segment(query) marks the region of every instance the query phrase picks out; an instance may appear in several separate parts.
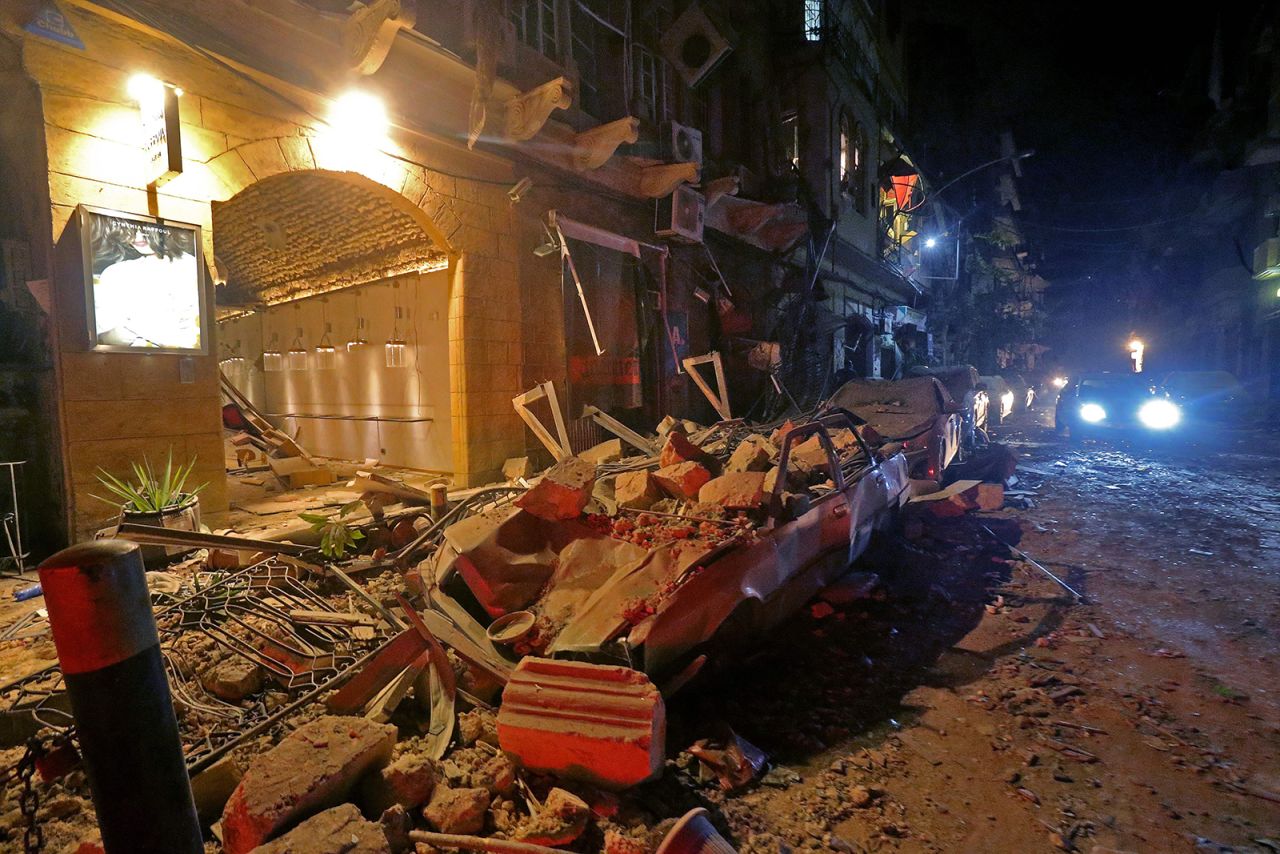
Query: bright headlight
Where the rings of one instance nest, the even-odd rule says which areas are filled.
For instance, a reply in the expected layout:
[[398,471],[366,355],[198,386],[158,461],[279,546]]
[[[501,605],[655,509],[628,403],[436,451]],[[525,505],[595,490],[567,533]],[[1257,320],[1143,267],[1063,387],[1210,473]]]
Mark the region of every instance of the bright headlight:
[[1057,388],[1063,388],[1067,383],[1067,377],[1057,376],[1052,381],[1052,385]]
[[1097,403],[1086,403],[1081,406],[1079,414],[1082,420],[1091,423],[1098,423],[1105,419],[1107,415],[1105,409]]
[[1180,421],[1181,415],[1179,407],[1171,401],[1160,399],[1156,399],[1147,402],[1140,409],[1138,414],[1141,422],[1149,428],[1159,430],[1168,429],[1176,425]]

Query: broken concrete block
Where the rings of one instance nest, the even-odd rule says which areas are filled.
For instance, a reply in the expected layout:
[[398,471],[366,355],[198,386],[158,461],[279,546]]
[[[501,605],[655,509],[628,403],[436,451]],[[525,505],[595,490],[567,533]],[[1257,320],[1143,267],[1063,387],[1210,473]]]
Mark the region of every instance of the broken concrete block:
[[218,819],[228,799],[243,777],[243,771],[234,755],[228,754],[191,778],[190,783],[194,802],[201,822],[205,824],[210,824]]
[[620,460],[623,455],[622,439],[614,438],[598,444],[579,454],[581,458],[597,466],[602,465]]
[[381,825],[364,819],[353,804],[343,804],[311,817],[278,839],[253,849],[252,854],[390,854],[391,849]]
[[577,457],[570,457],[551,467],[535,485],[514,503],[538,518],[550,521],[559,521],[579,517],[591,496],[595,478],[595,465]]
[[686,462],[695,462],[701,464],[709,470],[718,473],[720,469],[719,460],[690,441],[681,433],[677,431],[669,433],[660,453],[659,465],[663,468]]
[[553,847],[567,845],[573,842],[585,831],[591,808],[584,800],[564,789],[553,787],[544,800],[543,809],[520,825],[515,831],[514,838],[522,842]]
[[658,424],[655,431],[660,438],[665,437],[673,430],[684,432],[683,422],[667,414]]
[[471,781],[473,786],[483,788],[495,796],[509,794],[515,787],[517,768],[505,755],[498,755],[493,757],[471,773]]
[[530,478],[533,474],[533,467],[530,460],[527,456],[506,459],[502,467],[502,472],[505,478],[510,481],[515,481],[521,478]]
[[789,433],[795,426],[792,421],[788,420],[770,434],[770,442],[775,446],[779,448],[782,446],[783,440],[787,433]]
[[788,458],[790,466],[800,465],[811,471],[816,471],[825,474],[830,474],[830,458],[818,435],[814,435],[798,445],[793,445]]
[[757,508],[763,503],[765,494],[763,487],[766,476],[765,472],[749,471],[729,473],[709,481],[700,489],[698,497],[700,502],[717,504],[728,509],[752,510]]
[[731,455],[725,469],[728,472],[766,472],[770,467],[774,449],[771,443],[763,436],[749,436],[741,442]]
[[486,790],[479,788],[452,788],[441,785],[436,788],[428,804],[423,811],[423,815],[434,829],[442,833],[463,834],[473,834],[482,830],[486,813],[490,804],[490,796]]
[[459,740],[463,746],[470,746],[480,741],[490,744],[496,747],[498,743],[496,728],[496,718],[492,712],[481,709],[474,709],[462,713],[458,716],[457,725]]
[[[802,463],[796,463],[794,461],[788,464],[788,475],[787,482],[784,486],[784,490],[803,491],[809,483],[810,470]],[[773,466],[766,472],[762,487],[766,495],[773,494],[779,474],[778,466]]]
[[235,703],[263,689],[263,671],[257,664],[234,655],[219,662],[201,674],[200,679],[202,686],[213,695],[225,701]]
[[663,491],[649,470],[622,472],[615,482],[614,498],[620,507],[644,510],[650,509],[653,504],[664,497]]
[[391,756],[397,733],[395,726],[375,723],[363,718],[324,716],[312,720],[288,735],[272,749],[256,758],[231,796],[222,814],[223,846],[226,854],[245,854],[297,820],[334,805],[344,799],[364,774],[387,763]]
[[908,507],[918,508],[918,512],[926,512],[938,518],[954,518],[978,507],[978,495],[980,482],[975,480],[958,481],[939,491],[923,495],[916,495],[911,498]]
[[665,709],[660,693],[644,674],[628,668],[530,657],[522,659],[504,690],[498,718],[498,731],[501,748],[527,769],[586,780],[607,789],[624,789],[657,775],[663,768],[665,752]]
[[437,782],[438,773],[434,763],[427,755],[410,753],[401,756],[389,765],[371,772],[362,779],[360,786],[360,801],[369,815],[379,815],[396,805],[411,809],[427,802]]
[[707,468],[696,462],[685,462],[664,467],[653,473],[654,480],[666,493],[675,498],[692,499],[697,498],[699,491],[711,478],[711,474]]
[[1004,485],[999,483],[980,483],[977,488],[976,501],[978,509],[986,511],[998,510],[1002,508],[1004,503]]

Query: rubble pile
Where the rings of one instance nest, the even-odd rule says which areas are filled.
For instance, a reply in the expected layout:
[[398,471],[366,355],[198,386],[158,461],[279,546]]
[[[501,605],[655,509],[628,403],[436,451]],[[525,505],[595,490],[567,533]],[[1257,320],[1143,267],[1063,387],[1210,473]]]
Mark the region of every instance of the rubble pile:
[[[846,575],[855,531],[876,527],[909,496],[902,458],[868,454],[866,441],[881,442],[873,431],[806,420],[766,429],[734,424],[711,429],[669,418],[652,455],[625,456],[622,441],[610,440],[534,475],[526,458],[504,465],[510,486],[459,499],[452,510],[421,510],[429,495],[374,472],[360,472],[354,482],[369,512],[361,555],[266,558],[244,570],[215,559],[235,549],[207,549],[172,570],[159,618],[184,736],[217,747],[192,778],[200,815],[226,852],[404,851],[441,842],[440,834],[630,854],[654,851],[674,806],[654,812],[627,795],[663,780],[670,764],[698,791],[747,792],[767,770],[767,755],[736,734],[697,741],[669,764],[664,695],[690,680],[707,660],[696,654],[720,629],[803,568],[809,586],[796,604]],[[989,484],[955,485],[907,513],[941,519],[999,502]],[[837,618],[877,588],[873,577],[849,577],[813,606],[810,619]],[[871,790],[834,781],[832,800],[848,811],[876,803]],[[863,475],[874,469],[884,485],[849,510]],[[287,580],[264,581],[254,574],[259,566],[283,567]],[[236,736],[249,720],[262,723],[248,739]],[[760,848],[765,838],[747,836],[747,848]]]

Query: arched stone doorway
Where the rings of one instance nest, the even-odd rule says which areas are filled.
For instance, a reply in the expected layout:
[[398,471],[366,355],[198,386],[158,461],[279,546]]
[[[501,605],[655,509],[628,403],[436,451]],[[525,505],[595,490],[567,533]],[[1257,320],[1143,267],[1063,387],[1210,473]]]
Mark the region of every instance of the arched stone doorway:
[[317,169],[279,172],[248,184],[228,200],[212,204],[212,249],[218,274],[218,347],[224,373],[262,412],[316,456],[357,461],[373,458],[387,464],[444,473],[455,472],[451,369],[458,362],[449,335],[450,301],[456,258],[441,229],[426,211],[397,191],[360,173]]

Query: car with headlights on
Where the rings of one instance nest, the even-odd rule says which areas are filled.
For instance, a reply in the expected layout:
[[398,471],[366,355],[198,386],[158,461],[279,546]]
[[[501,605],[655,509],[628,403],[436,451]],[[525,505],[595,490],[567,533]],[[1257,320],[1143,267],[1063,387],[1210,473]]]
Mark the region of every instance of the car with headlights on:
[[1155,434],[1163,434],[1175,429],[1182,421],[1181,407],[1153,384],[1148,376],[1142,374],[1099,372],[1070,377],[1058,397],[1055,409],[1055,427],[1059,433],[1068,432],[1074,438],[1080,438],[1110,430],[1125,430]]

